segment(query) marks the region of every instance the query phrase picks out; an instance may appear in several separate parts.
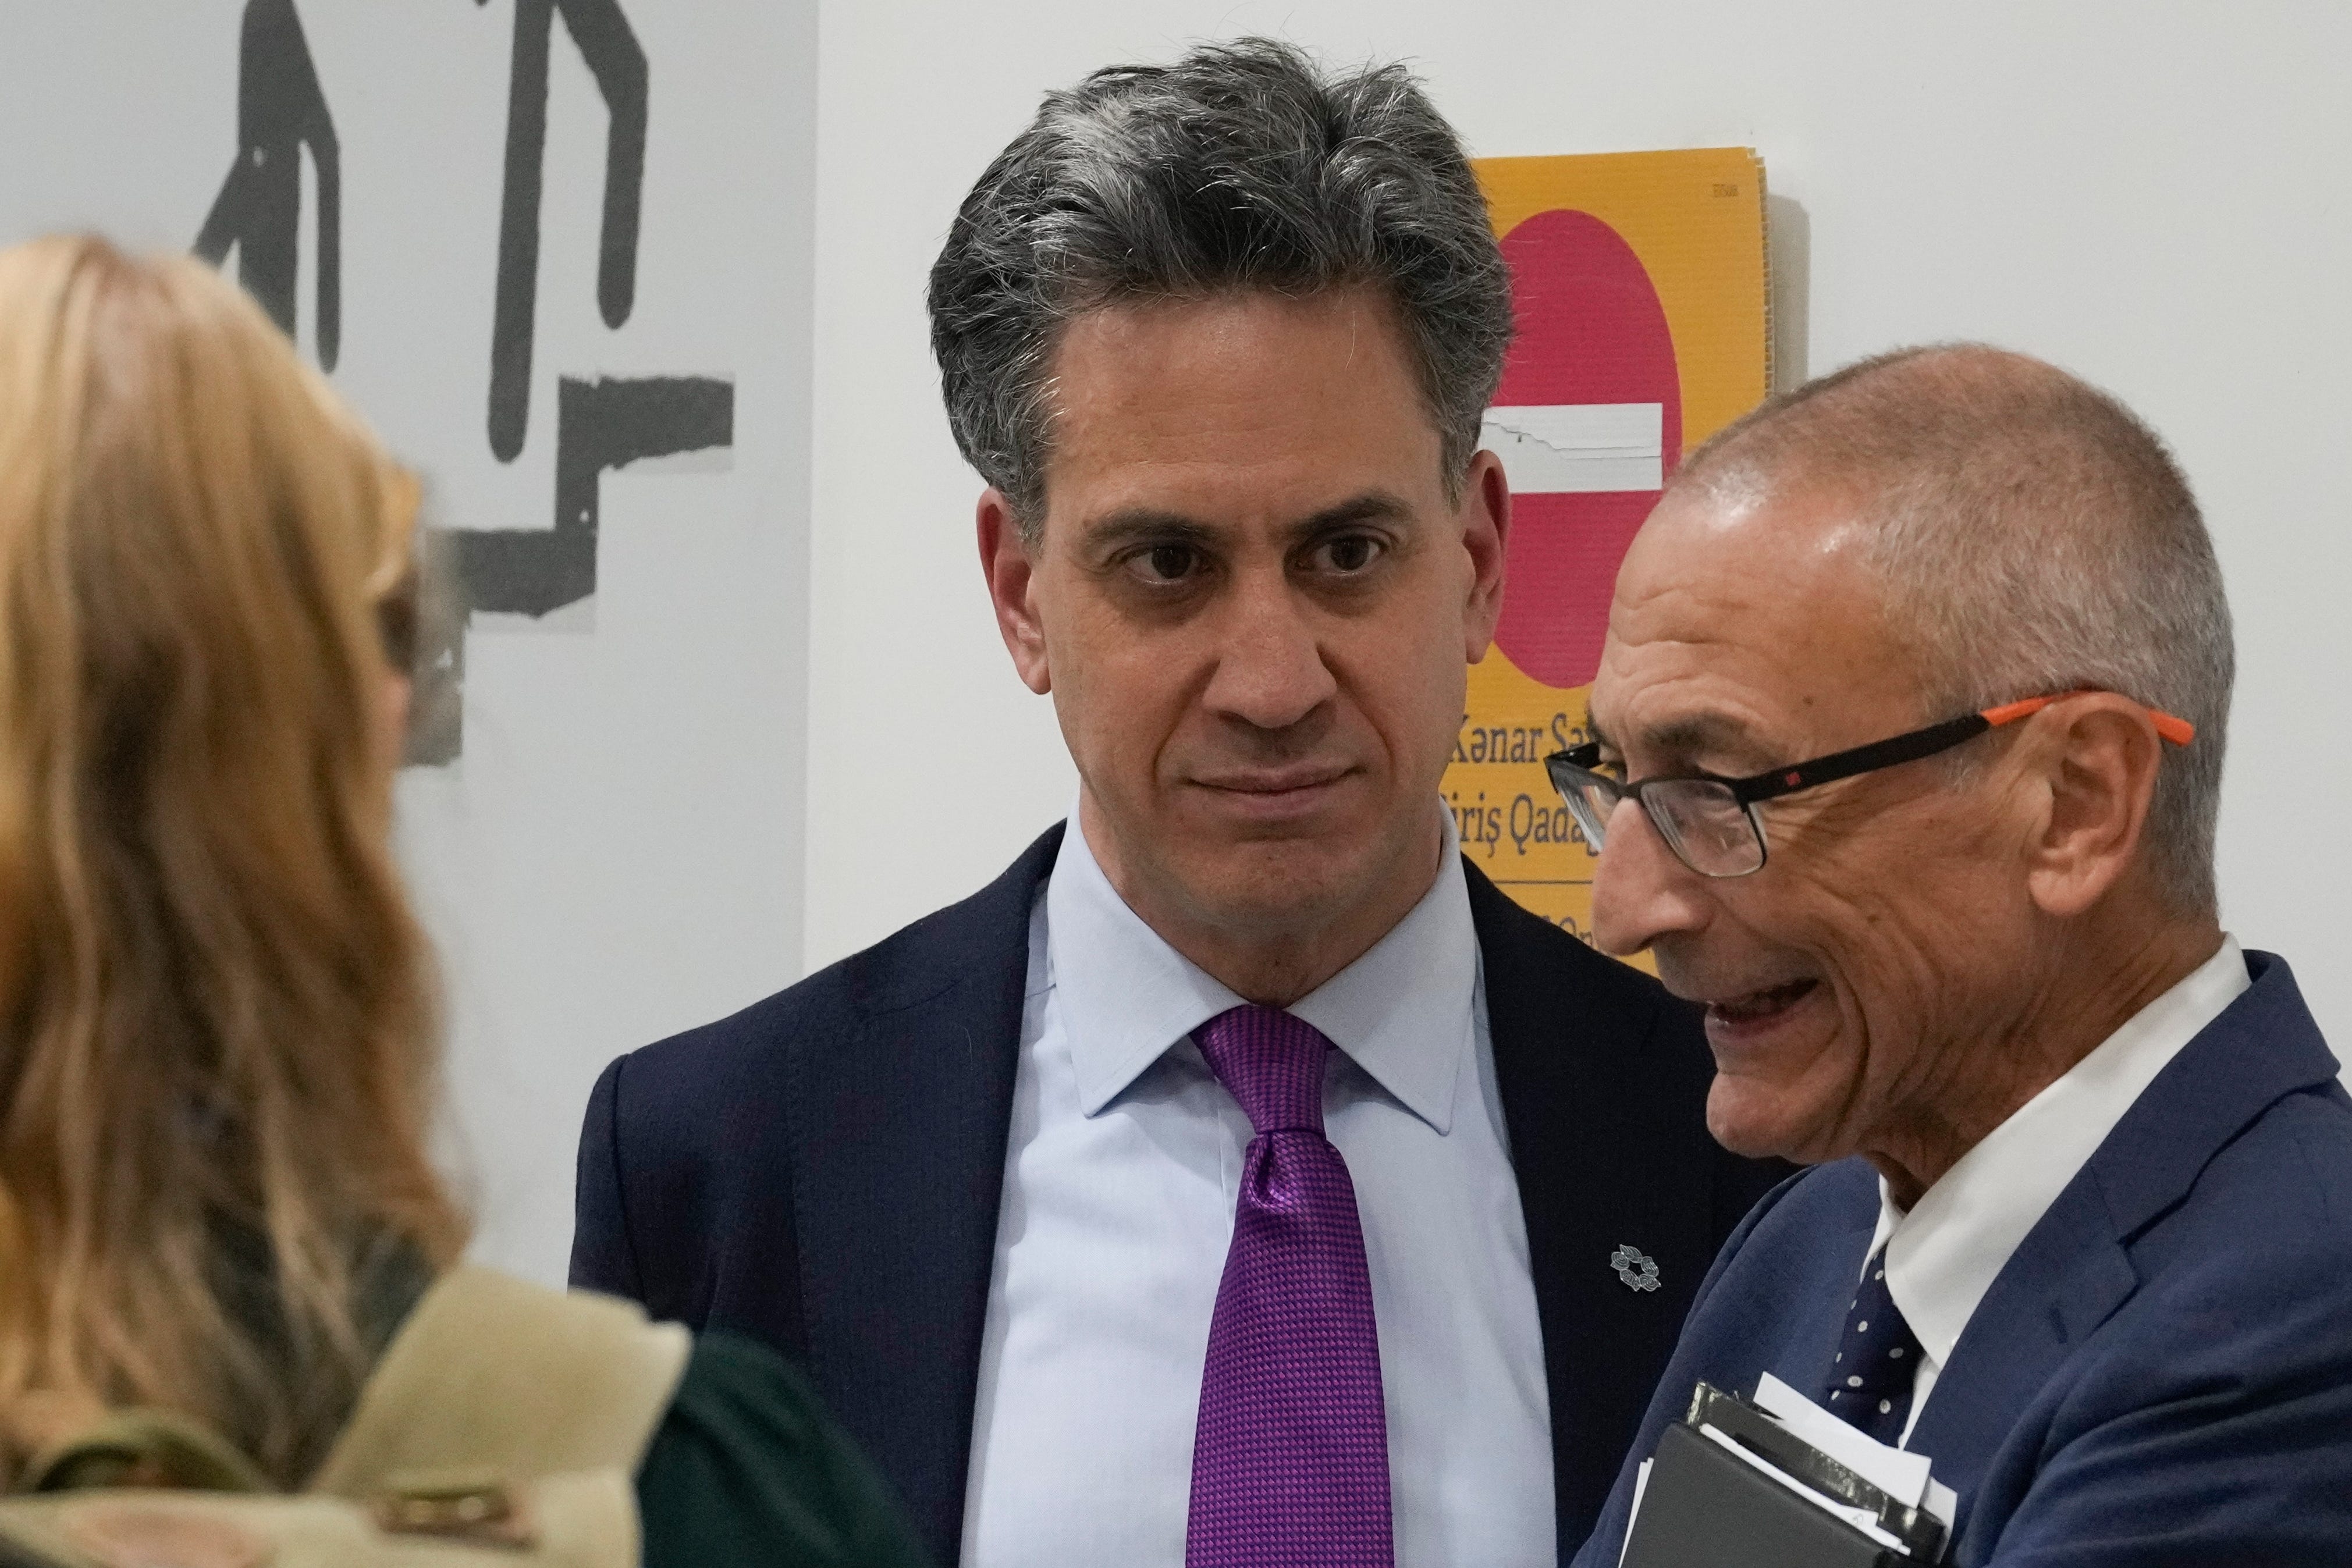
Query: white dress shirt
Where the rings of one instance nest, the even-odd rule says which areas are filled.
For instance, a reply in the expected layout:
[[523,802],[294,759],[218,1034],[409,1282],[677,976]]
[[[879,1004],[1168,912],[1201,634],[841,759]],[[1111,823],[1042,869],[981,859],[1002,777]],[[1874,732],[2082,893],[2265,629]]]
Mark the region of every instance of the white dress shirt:
[[1881,1178],[1881,1214],[1870,1252],[1885,1244],[1887,1284],[1896,1305],[1923,1347],[1903,1440],[1906,1443],[1964,1328],[2013,1252],[2165,1066],[2252,984],[2242,947],[2227,934],[2214,956],[2134,1016],[2078,1063],[2022,1106],[1957,1162],[1907,1212],[1895,1206]]
[[[1243,1000],[1159,938],[1118,894],[1088,850],[1076,815],[1032,919],[1029,972],[1005,1180],[980,1368],[962,1554],[968,1568],[1075,1564],[1181,1568],[1200,1389],[1251,1124],[1189,1039],[1192,1030]],[[1433,804],[1447,827],[1439,875],[1424,898],[1371,950],[1290,1009],[1334,1041],[1324,1094],[1327,1134],[1346,1159],[1356,1188],[1378,1326],[1390,1450],[1395,1559],[1402,1568],[1513,1568],[1556,1562],[1549,1393],[1525,1229],[1495,1078],[1477,945],[1450,815]]]

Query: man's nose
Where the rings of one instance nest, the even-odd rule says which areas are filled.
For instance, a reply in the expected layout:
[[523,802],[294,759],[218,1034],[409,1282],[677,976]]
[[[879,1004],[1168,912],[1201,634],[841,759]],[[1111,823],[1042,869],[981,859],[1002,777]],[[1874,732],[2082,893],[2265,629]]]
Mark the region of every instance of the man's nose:
[[1617,802],[1606,825],[1605,842],[1594,872],[1592,914],[1594,943],[1604,951],[1622,956],[1647,948],[1662,936],[1696,931],[1705,925],[1708,904],[1699,875],[1684,865],[1665,842],[1637,800],[1628,797]]
[[1247,576],[1235,585],[1217,653],[1217,668],[1202,698],[1211,711],[1239,719],[1260,729],[1284,729],[1301,722],[1335,694],[1338,685],[1325,660],[1308,610],[1281,573]]

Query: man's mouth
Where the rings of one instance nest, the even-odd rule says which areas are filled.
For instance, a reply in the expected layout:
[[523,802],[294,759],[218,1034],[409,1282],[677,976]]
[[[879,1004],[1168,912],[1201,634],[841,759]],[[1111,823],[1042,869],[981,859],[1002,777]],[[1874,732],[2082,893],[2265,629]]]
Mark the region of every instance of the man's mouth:
[[1190,781],[1200,792],[1199,798],[1218,821],[1250,837],[1322,831],[1332,826],[1332,813],[1344,799],[1343,786],[1356,769],[1329,760],[1283,764],[1227,766],[1194,774]]
[[1818,981],[1812,978],[1801,978],[1775,987],[1711,1000],[1707,1004],[1708,1021],[1737,1029],[1750,1029],[1771,1022],[1817,988]]
[[1232,768],[1197,777],[1195,781],[1208,788],[1243,796],[1285,796],[1334,783],[1352,770],[1346,765],[1331,763],[1309,763],[1267,768]]

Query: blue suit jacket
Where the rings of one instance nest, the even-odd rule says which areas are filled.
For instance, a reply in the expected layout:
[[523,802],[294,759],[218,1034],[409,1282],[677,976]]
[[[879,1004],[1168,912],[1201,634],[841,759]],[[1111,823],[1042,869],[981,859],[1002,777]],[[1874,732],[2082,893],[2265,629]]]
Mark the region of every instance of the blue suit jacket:
[[[640,1300],[655,1316],[761,1336],[803,1363],[827,1404],[895,1485],[936,1560],[951,1563],[960,1551],[974,1402],[1005,1162],[1027,967],[1030,911],[1061,842],[1055,827],[988,889],[736,1016],[614,1061],[593,1090],[580,1152],[572,1282]],[[1650,980],[1514,905],[1472,866],[1467,882],[1482,956],[1496,1073],[1525,1214],[1549,1391],[1561,1558],[1586,1537],[1707,1263],[1748,1208],[1789,1167],[1727,1156],[1706,1134],[1702,1111],[1713,1068],[1694,1013]],[[1609,1261],[1628,1242],[1657,1260],[1661,1288],[1630,1290]]]
[[[1909,1444],[1959,1496],[1956,1562],[2036,1568],[2244,1568],[2352,1564],[2352,1100],[2284,960],[2250,952],[2252,986],[2156,1078],[2014,1253],[1969,1321],[1920,1415]],[[1767,1370],[1807,1394],[1822,1386],[1879,1212],[1875,1172],[1858,1158],[1818,1168],[1784,1184],[1742,1226],[1711,1271],[1580,1568],[1615,1568],[1624,1531],[1633,1470],[1702,1380],[1746,1395]]]

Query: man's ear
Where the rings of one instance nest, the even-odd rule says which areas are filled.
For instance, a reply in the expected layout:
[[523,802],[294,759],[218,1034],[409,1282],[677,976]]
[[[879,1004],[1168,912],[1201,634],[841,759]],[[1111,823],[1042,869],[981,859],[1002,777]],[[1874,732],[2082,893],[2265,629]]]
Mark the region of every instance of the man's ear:
[[1481,662],[1490,647],[1503,604],[1511,500],[1500,457],[1484,449],[1475,455],[1465,483],[1461,513],[1464,546],[1473,570],[1465,618],[1465,661],[1472,664]]
[[2062,700],[2029,720],[2027,761],[2040,772],[2040,788],[2046,791],[2046,811],[2029,847],[2028,891],[2037,905],[2053,917],[2077,916],[2099,902],[2137,862],[2164,746],[2147,710],[2113,693],[2085,693]]
[[1034,693],[1045,695],[1052,687],[1044,625],[1034,601],[1034,565],[1010,503],[1001,492],[992,486],[984,492],[977,506],[977,536],[980,557],[1000,632],[1022,680]]

